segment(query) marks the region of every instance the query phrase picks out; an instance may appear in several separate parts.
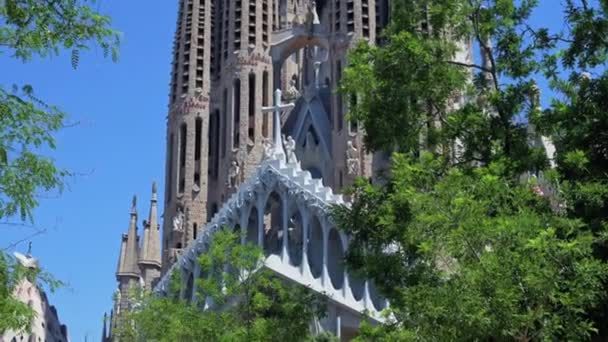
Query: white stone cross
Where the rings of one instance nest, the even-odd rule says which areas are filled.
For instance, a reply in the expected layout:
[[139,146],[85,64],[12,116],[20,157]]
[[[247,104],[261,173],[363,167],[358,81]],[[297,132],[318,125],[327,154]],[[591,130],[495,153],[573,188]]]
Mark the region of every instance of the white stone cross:
[[275,105],[268,107],[263,107],[262,112],[274,112],[274,119],[273,126],[274,124],[273,134],[273,142],[274,146],[273,149],[275,158],[278,155],[285,155],[283,148],[281,133],[281,126],[280,117],[281,111],[288,109],[294,108],[296,104],[292,103],[282,104],[281,99],[282,93],[280,89],[276,89],[274,96],[274,101]]

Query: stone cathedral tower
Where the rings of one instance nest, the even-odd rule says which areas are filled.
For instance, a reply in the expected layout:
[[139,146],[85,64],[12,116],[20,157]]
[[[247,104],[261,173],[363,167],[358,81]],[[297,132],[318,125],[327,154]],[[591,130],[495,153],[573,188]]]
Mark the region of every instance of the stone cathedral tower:
[[[348,107],[357,98],[345,99],[335,91],[347,64],[346,53],[360,40],[378,43],[380,30],[387,24],[390,0],[179,0],[171,69],[166,138],[165,198],[160,200],[163,207],[162,236],[157,218],[156,188],[154,186],[149,220],[144,223],[143,241],[137,235],[137,212],[134,204],[128,231],[122,238],[117,275],[120,296],[112,320],[112,327],[116,322],[117,311],[128,309],[126,298],[127,289],[142,283],[149,290],[179,257],[186,246],[193,241],[224,202],[259,165],[274,128],[273,116],[261,109],[273,105],[273,91],[280,88],[285,96],[284,101],[295,103],[294,108],[283,113],[280,120],[282,134],[293,137],[297,146],[296,153],[304,169],[337,192],[354,181],[356,176],[372,177],[372,156],[363,153],[362,128],[345,120]],[[111,332],[103,334],[111,341]]]
[[[348,176],[344,158],[349,142],[360,147],[362,142],[357,125],[347,125],[345,118],[349,102],[333,94],[346,64],[345,54],[360,38],[375,42],[381,27],[387,22],[389,1],[385,0],[206,0],[180,0],[178,6],[178,20],[174,44],[167,129],[167,146],[163,234],[163,271],[176,261],[184,247],[192,241],[235,188],[230,179],[236,175],[238,184],[254,171],[261,159],[265,141],[272,136],[272,115],[262,112],[262,107],[271,105],[273,89],[280,88],[284,90],[295,89],[298,96],[316,81],[323,86],[318,91],[318,101],[323,104],[328,123],[324,132],[314,131],[313,136],[325,135],[326,163],[337,164],[320,173],[326,183],[338,189],[352,181],[355,175]],[[326,57],[315,75],[312,45],[302,42],[277,66],[271,55],[275,33],[288,31],[305,24],[311,13],[315,13],[329,43],[329,50],[324,51]],[[371,175],[371,155],[361,155],[361,175]],[[295,122],[299,114],[297,109],[285,115],[283,126],[290,120]],[[283,128],[284,133],[290,134],[293,130]]]

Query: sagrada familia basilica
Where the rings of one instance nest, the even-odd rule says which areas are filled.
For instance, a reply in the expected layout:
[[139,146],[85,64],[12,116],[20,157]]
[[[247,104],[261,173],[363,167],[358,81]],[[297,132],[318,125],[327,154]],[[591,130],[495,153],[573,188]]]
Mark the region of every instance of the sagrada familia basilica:
[[[336,90],[347,62],[347,52],[361,40],[379,45],[381,29],[389,22],[389,0],[192,0],[179,0],[178,19],[174,43],[166,137],[165,197],[160,200],[153,185],[148,219],[143,221],[143,234],[139,236],[137,206],[134,198],[127,235],[122,235],[117,272],[118,289],[108,328],[104,327],[104,341],[113,340],[111,331],[122,311],[129,309],[128,292],[135,286],[166,294],[169,277],[177,271],[181,278],[183,299],[195,300],[194,278],[205,277],[196,261],[198,255],[205,252],[215,231],[227,225],[242,233],[242,240],[257,244],[265,250],[266,266],[287,279],[325,294],[329,299],[328,316],[313,325],[320,331],[330,331],[345,341],[355,336],[364,312],[378,320],[382,319],[379,313],[388,304],[376,291],[373,282],[351,276],[343,267],[341,260],[348,246],[348,237],[335,227],[329,216],[330,205],[345,202],[339,192],[360,176],[371,178],[386,162],[385,156],[366,154],[362,145],[362,127],[345,119],[348,108],[357,98],[344,98]],[[467,61],[472,58],[471,48],[466,45],[457,58]],[[159,202],[163,209],[162,222],[158,218]]]

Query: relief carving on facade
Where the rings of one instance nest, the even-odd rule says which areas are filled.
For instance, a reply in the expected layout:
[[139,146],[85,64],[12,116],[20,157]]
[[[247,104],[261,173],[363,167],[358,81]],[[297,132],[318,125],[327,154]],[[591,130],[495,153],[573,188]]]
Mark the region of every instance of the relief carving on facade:
[[359,175],[360,171],[360,166],[359,151],[354,145],[352,141],[348,141],[347,144],[346,154],[346,158],[347,174],[350,175]]

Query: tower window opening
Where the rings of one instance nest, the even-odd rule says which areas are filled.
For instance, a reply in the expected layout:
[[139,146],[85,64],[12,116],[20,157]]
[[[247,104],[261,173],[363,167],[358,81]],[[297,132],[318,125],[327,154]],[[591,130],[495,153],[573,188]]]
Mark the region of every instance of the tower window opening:
[[174,157],[173,159],[174,154],[173,150],[174,146],[174,134],[172,133],[171,132],[169,140],[168,153],[168,176],[167,187],[166,202],[169,202],[171,198],[172,190],[173,171]]
[[[355,94],[351,94],[350,99],[349,108],[350,106],[349,110],[352,114],[352,112],[355,108],[357,104],[357,97]],[[358,125],[357,121],[353,120],[349,120],[349,129],[351,133],[357,133],[358,131]]]
[[195,122],[195,160],[198,161],[201,159],[201,155],[202,131],[202,118],[198,117]]
[[250,141],[255,142],[255,126],[256,120],[255,116],[256,112],[256,77],[255,73],[250,73],[249,76],[249,118],[248,122],[249,126],[248,130],[248,134]]
[[[264,70],[262,77],[262,106],[268,106],[269,102],[269,74],[267,70]],[[269,134],[269,122],[268,113],[263,113],[262,131],[262,135],[267,138]]]
[[193,240],[196,240],[197,238],[197,231],[198,227],[196,223],[194,223],[193,226]]
[[340,15],[341,0],[340,2],[339,0],[335,2],[336,9],[335,7],[335,23],[334,27],[335,31],[339,31],[340,29],[340,19],[341,13]]
[[353,0],[349,0],[347,3],[347,28],[348,32],[354,32],[354,2]]
[[256,42],[256,10],[256,5],[255,0],[250,0],[249,3],[249,44],[255,46]]
[[[337,120],[337,124],[338,130],[342,130],[343,128],[343,102],[341,93],[338,92],[337,97],[337,106],[336,110]],[[342,65],[340,61],[339,60],[336,64],[336,84],[339,84],[341,80],[342,74]]]
[[221,147],[222,153],[222,158],[226,157],[225,156],[226,148],[226,139],[227,131],[226,118],[228,114],[228,106],[227,102],[228,90],[225,88],[223,92],[222,106],[221,121],[221,131],[222,137],[221,141],[222,141]]
[[241,82],[238,78],[234,81],[233,90],[233,148],[238,148],[240,144],[240,134],[239,136],[240,128],[240,124],[241,90]]
[[212,156],[213,168],[212,175],[216,180],[219,172],[219,138],[220,130],[219,126],[220,122],[219,120],[220,114],[219,110],[216,110],[213,116],[212,114],[213,123],[212,127],[213,133],[212,137],[213,141],[213,151]]
[[179,166],[180,164],[179,180],[180,178],[179,185],[179,192],[183,194],[185,187],[185,171],[186,157],[187,135],[187,126],[185,123],[180,126],[180,161]]

